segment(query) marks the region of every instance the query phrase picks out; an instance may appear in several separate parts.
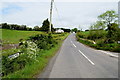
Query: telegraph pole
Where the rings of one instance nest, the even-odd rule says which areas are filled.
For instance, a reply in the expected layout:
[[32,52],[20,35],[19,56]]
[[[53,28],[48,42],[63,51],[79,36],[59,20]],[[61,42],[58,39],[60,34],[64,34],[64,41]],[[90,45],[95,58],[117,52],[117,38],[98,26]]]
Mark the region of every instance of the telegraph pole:
[[54,0],[51,0],[51,4],[50,13],[50,24],[49,27],[50,25],[49,30],[51,33],[52,21],[52,12],[53,4]]

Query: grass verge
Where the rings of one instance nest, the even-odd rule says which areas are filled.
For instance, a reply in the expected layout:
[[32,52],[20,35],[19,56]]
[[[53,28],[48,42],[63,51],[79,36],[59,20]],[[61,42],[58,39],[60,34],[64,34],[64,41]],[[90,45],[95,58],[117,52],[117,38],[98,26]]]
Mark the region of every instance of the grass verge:
[[39,73],[40,74],[44,68],[45,68],[49,61],[51,57],[53,57],[57,51],[58,51],[61,46],[63,41],[69,34],[67,34],[63,37],[62,37],[58,44],[56,46],[49,50],[44,50],[39,53],[42,54],[38,56],[37,59],[39,61],[33,62],[32,63],[25,66],[26,67],[21,70],[15,72],[3,77],[3,79],[8,78],[32,78],[37,74]]
[[94,43],[90,41],[85,39],[79,38],[77,36],[77,40],[82,43],[93,48],[101,50],[109,51],[116,52],[120,52],[120,44],[115,43],[111,44],[92,44]]

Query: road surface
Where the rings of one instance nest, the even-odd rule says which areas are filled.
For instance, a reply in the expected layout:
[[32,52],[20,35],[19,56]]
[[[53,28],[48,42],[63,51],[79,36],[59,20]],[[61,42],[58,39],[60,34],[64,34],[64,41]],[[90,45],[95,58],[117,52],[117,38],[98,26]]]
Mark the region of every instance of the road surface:
[[[82,44],[76,41],[75,34],[70,34],[64,42],[60,50],[56,59],[50,72],[48,77],[51,78],[118,78],[118,58],[112,57],[109,56],[102,52],[98,50],[93,49]],[[45,74],[44,72],[43,76]]]

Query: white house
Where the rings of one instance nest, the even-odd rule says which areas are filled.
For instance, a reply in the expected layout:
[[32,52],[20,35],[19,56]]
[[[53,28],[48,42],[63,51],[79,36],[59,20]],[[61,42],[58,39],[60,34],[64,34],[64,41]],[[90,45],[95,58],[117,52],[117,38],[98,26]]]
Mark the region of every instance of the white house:
[[61,29],[59,29],[54,32],[58,33],[63,33],[65,32]]

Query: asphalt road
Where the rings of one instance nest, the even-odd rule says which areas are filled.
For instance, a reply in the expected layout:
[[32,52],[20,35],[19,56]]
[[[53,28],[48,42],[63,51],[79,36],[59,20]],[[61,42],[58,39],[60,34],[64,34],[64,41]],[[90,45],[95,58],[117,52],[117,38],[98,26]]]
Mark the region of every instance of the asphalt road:
[[64,42],[60,50],[52,68],[52,69],[49,74],[49,78],[118,78],[118,58],[111,57],[98,50],[93,49],[82,44],[76,41],[75,34],[70,34],[66,40]]

